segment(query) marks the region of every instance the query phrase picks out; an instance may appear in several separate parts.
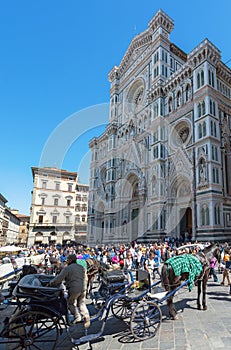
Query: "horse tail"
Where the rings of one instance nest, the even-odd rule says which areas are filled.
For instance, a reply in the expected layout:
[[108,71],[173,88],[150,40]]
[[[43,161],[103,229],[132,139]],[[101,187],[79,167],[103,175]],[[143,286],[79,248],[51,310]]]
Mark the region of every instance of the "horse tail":
[[170,287],[169,276],[168,270],[168,266],[167,264],[163,264],[161,272],[161,278],[162,286],[166,289],[164,290],[169,291]]

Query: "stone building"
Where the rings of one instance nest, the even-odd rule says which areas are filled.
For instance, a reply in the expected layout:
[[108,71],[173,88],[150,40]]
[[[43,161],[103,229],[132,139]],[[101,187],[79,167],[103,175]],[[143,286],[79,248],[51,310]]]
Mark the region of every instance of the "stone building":
[[18,244],[18,239],[20,227],[20,222],[19,218],[15,215],[15,212],[8,207],[6,206],[7,200],[1,193],[0,195],[0,245],[14,244]]
[[[79,193],[77,172],[70,172],[62,169],[45,167],[44,168],[32,167],[33,180],[34,185],[32,193],[32,199],[28,241],[28,246],[35,244],[55,244],[57,243],[62,244],[76,240],[76,232],[80,234],[76,227],[78,225],[76,209],[76,193]],[[80,220],[84,220],[82,227],[87,224],[87,216],[88,205],[85,212],[85,219],[82,219],[83,211]],[[85,230],[85,235],[81,229],[81,239],[86,240],[86,227]]]
[[231,240],[231,70],[222,62],[220,50],[206,38],[187,54],[169,39],[174,26],[174,21],[160,9],[149,22],[147,29],[133,39],[119,65],[114,67],[109,74],[110,87],[110,111],[109,124],[104,133],[89,142],[92,155],[90,170],[88,237],[88,243],[125,242],[137,239],[150,241],[167,236],[171,236],[203,241],[212,240]]
[[87,225],[88,205],[88,201],[89,185],[84,184],[80,184],[78,183],[76,187],[76,194],[75,215],[75,239],[77,242],[84,243],[86,242],[87,232]]
[[7,235],[8,221],[5,215],[5,212],[7,200],[1,193],[0,196],[0,243],[1,245],[5,245],[7,242]]
[[27,244],[29,229],[30,216],[24,214],[20,214],[18,210],[16,209],[10,211],[20,220],[20,224],[18,237],[17,241],[20,246],[26,246]]

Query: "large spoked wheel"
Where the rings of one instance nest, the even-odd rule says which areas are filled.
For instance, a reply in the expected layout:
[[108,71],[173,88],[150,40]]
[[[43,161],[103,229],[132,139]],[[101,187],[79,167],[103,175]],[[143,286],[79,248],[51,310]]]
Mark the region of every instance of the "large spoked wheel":
[[130,329],[135,339],[139,339],[142,340],[151,338],[155,336],[160,326],[162,319],[162,313],[160,308],[156,303],[149,301],[145,301],[147,302],[141,302],[141,303],[137,305],[132,314],[132,316],[130,322]]
[[1,336],[5,338],[5,344],[7,344],[7,349],[12,350],[18,350],[22,349],[29,350],[54,350],[59,336],[59,332],[58,323],[57,317],[53,316],[41,311],[29,311],[27,312],[23,312],[17,315],[10,320],[4,331]]
[[115,300],[112,305],[111,307],[112,313],[116,318],[123,320],[127,318],[131,318],[131,316],[135,307],[136,307],[137,303],[134,302],[130,299],[125,296],[126,297],[120,297],[116,299]]

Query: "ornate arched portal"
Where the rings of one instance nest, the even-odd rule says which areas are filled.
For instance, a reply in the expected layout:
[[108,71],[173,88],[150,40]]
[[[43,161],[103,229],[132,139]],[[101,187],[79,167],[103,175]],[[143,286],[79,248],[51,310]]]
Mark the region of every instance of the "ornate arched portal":
[[123,189],[123,209],[124,207],[123,213],[122,222],[126,222],[126,226],[127,238],[130,241],[136,240],[139,235],[139,219],[140,207],[142,200],[142,196],[140,195],[139,188],[140,188],[138,174],[130,173],[127,177]]
[[171,199],[169,207],[168,224],[168,232],[173,235],[179,237],[182,236],[183,240],[188,239],[189,241],[192,237],[192,194],[190,181],[185,177],[179,177],[172,182],[171,191]]
[[97,214],[97,226],[98,228],[97,233],[98,231],[97,243],[102,244],[104,240],[105,222],[105,216],[104,218],[105,212],[105,207],[103,203],[101,202],[98,207]]

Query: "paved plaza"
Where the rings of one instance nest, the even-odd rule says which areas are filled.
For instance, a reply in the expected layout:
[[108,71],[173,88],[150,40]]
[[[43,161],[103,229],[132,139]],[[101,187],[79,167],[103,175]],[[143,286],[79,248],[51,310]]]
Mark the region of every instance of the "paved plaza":
[[[168,319],[168,314],[166,302],[161,306],[163,317],[161,325],[155,337],[141,342],[135,341],[130,331],[129,325],[125,322],[110,316],[106,324],[103,337],[92,343],[92,350],[184,350],[200,350],[231,349],[231,296],[229,293],[229,287],[219,285],[210,279],[208,283],[207,292],[207,299],[208,311],[197,311],[196,303],[197,287],[193,288],[192,292],[189,292],[187,287],[180,289],[174,299],[176,308],[178,311],[179,319],[175,321]],[[71,342],[65,331],[59,339],[56,349],[61,350],[78,349]],[[11,313],[11,306],[0,305],[0,322],[2,323],[6,316]],[[90,327],[89,333],[98,331],[99,327],[99,321]],[[90,349],[89,344],[83,344],[79,346],[79,350],[86,350]],[[1,346],[0,350],[7,349],[5,346]],[[78,330],[82,325],[78,326]]]

